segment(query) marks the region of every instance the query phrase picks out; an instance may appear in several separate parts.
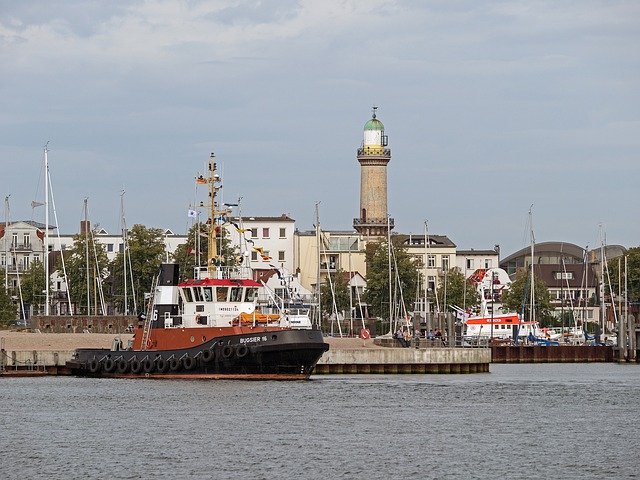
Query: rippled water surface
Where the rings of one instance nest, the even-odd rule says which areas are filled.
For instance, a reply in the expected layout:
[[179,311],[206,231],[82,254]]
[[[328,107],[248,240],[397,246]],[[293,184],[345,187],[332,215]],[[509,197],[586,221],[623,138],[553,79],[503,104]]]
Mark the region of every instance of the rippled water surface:
[[249,479],[418,478],[633,478],[640,475],[640,366],[601,364],[547,365],[492,365],[490,374],[405,376],[314,376],[310,382],[178,381],[60,378],[0,379],[0,478],[245,478]]

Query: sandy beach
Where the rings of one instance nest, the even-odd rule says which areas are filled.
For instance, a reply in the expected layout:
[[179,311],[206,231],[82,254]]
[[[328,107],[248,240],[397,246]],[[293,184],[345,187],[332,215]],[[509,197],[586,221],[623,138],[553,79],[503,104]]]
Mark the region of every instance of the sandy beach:
[[[38,333],[18,331],[0,330],[0,344],[6,351],[69,351],[78,348],[110,348],[114,338],[118,337],[122,339],[124,345],[127,345],[128,340],[133,338],[133,334],[123,334],[119,335],[91,333]],[[343,338],[325,337],[325,341],[330,344],[330,349],[337,349],[384,348],[373,344],[373,339],[364,340],[357,338]]]

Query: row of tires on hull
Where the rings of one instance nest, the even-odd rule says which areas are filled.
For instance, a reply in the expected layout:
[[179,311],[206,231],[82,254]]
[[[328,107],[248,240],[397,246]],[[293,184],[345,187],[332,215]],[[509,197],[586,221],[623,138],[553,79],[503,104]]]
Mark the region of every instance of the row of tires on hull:
[[117,356],[107,356],[100,358],[95,356],[85,365],[87,370],[93,374],[101,373],[136,374],[162,373],[194,370],[198,365],[202,366],[219,361],[230,361],[236,359],[242,359],[249,354],[249,347],[242,345],[228,345],[218,348],[214,346],[200,351],[193,356],[187,353],[181,355],[173,354],[167,358],[158,353],[144,352],[126,359],[123,355]]

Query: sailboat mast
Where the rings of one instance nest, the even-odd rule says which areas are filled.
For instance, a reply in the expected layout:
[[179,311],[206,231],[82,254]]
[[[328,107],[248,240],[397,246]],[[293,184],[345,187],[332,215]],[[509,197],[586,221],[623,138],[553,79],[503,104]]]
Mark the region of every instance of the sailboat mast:
[[606,320],[605,292],[604,261],[605,263],[604,242],[603,227],[601,223],[599,226],[601,243],[600,248],[600,300],[601,322],[601,330],[603,335],[605,334]]
[[320,282],[321,276],[321,235],[319,215],[319,206],[320,202],[316,202],[315,206],[316,226],[317,261],[316,284],[317,312],[318,316],[317,325],[320,329],[321,325],[322,316],[321,309],[321,286]]
[[45,198],[44,202],[45,212],[45,235],[44,256],[45,278],[45,316],[49,316],[50,312],[50,299],[49,284],[50,280],[49,263],[49,177],[48,154],[48,141],[44,148],[45,190]]
[[530,269],[531,267],[530,278],[530,312],[531,322],[535,322],[535,292],[534,259],[534,250],[535,240],[533,227],[532,212],[533,204],[532,204],[529,211],[530,235],[530,250],[531,262]]
[[85,245],[85,257],[86,277],[87,299],[87,315],[90,315],[90,309],[91,305],[90,294],[91,285],[90,280],[89,254],[88,215],[88,198],[84,198],[84,223]]
[[[4,235],[8,235],[9,211],[9,196],[5,196],[5,224]],[[6,262],[7,267],[9,265],[8,244],[8,237],[6,237],[4,243],[4,250]],[[8,276],[5,270],[5,283],[4,287],[5,289],[5,293],[8,293]]]
[[387,228],[388,258],[388,284],[389,306],[389,321],[390,325],[389,334],[393,336],[392,301],[392,285],[391,262],[391,247],[390,232],[389,215],[387,215]]

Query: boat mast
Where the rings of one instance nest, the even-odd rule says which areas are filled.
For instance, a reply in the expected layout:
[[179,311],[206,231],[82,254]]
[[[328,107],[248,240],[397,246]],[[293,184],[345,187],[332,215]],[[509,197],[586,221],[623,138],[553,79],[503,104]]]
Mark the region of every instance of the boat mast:
[[605,263],[604,242],[603,227],[602,223],[599,224],[600,246],[600,303],[601,323],[601,327],[602,335],[605,335],[606,317],[605,292],[604,261]]
[[[44,256],[45,278],[45,316],[50,316],[50,299],[49,284],[50,280],[49,263],[49,178],[48,155],[48,141],[44,147],[45,191],[44,208],[45,206],[45,243],[44,248],[45,252]],[[68,290],[68,283],[67,288]]]
[[[4,245],[5,259],[6,264],[5,273],[5,286],[4,284],[5,291],[8,295],[8,275],[7,273],[9,264],[8,245],[8,237],[5,237]],[[3,235],[8,235],[9,211],[9,195],[5,197],[5,226]]]
[[127,293],[127,236],[125,219],[124,210],[124,198],[125,190],[123,189],[120,196],[121,198],[120,206],[121,232],[123,244],[123,266],[124,288],[124,295],[123,312],[123,316],[128,314],[127,306],[128,302]]
[[389,335],[393,335],[392,305],[392,289],[391,260],[391,244],[390,235],[389,220],[389,216],[387,213],[387,239],[388,247],[387,251],[388,257],[388,291],[389,319],[390,327],[389,331]]
[[533,226],[532,213],[533,203],[529,210],[530,236],[530,250],[531,262],[530,269],[531,267],[530,278],[530,312],[531,322],[535,322],[535,292],[534,259],[534,250],[535,240]]
[[218,184],[220,177],[216,172],[217,166],[214,160],[215,156],[213,152],[210,155],[210,160],[208,165],[209,175],[208,181],[209,185],[210,211],[208,241],[208,250],[207,269],[209,278],[215,278],[216,268],[215,260],[218,260],[217,235],[216,230],[216,216],[222,213],[217,210],[216,195],[220,187]]
[[84,217],[85,251],[86,280],[87,296],[86,294],[87,302],[87,315],[90,315],[90,309],[91,305],[90,296],[90,278],[89,255],[89,251],[88,218],[88,198],[84,198]]
[[322,319],[321,306],[321,286],[320,282],[321,276],[321,244],[320,229],[319,210],[319,206],[320,202],[316,202],[315,206],[316,226],[317,259],[316,286],[317,310],[317,324],[318,328],[321,328]]

